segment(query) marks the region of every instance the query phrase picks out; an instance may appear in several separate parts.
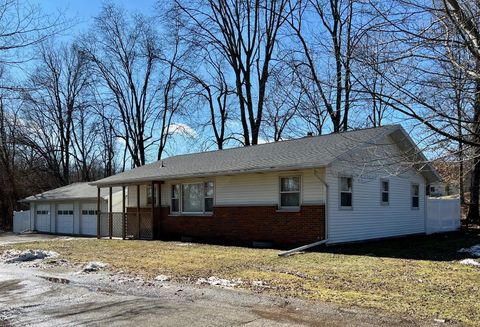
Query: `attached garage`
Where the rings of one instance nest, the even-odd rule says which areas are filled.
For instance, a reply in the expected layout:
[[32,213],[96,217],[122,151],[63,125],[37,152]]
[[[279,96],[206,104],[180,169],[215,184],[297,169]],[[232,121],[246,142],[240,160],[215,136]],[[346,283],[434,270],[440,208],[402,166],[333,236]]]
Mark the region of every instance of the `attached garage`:
[[[75,183],[70,185],[52,190],[26,198],[22,202],[29,202],[31,218],[35,231],[48,233],[70,235],[78,235],[93,236],[97,235],[97,187],[89,185],[88,183]],[[112,205],[114,211],[121,211],[121,202],[122,193],[121,189],[115,189],[112,195]],[[102,189],[100,206],[101,212],[107,212],[110,200],[108,189]]]

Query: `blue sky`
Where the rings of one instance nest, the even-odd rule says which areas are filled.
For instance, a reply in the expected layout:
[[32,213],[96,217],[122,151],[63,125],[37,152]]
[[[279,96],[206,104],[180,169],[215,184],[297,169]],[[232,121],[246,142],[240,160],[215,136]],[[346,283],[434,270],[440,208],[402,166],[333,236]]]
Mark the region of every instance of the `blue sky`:
[[[33,3],[37,3],[45,13],[50,13],[55,14],[62,13],[67,20],[79,21],[72,29],[64,33],[66,34],[63,36],[67,38],[87,30],[91,24],[94,17],[99,14],[103,4],[108,1],[96,0],[34,0]],[[129,12],[138,12],[147,14],[152,12],[156,5],[157,1],[155,0],[116,0],[111,2],[119,5]]]

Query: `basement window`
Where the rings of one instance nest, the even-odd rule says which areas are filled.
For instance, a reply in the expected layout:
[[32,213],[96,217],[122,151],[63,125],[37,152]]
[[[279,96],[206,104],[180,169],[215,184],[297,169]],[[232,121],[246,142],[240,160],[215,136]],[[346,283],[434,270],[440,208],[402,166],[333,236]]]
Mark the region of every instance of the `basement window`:
[[292,177],[280,177],[280,209],[285,209],[300,208],[300,177],[296,176]]
[[417,184],[412,184],[411,193],[411,205],[413,209],[418,209],[419,207],[419,185]]
[[352,208],[352,178],[350,177],[341,177],[340,180],[340,206],[343,208]]

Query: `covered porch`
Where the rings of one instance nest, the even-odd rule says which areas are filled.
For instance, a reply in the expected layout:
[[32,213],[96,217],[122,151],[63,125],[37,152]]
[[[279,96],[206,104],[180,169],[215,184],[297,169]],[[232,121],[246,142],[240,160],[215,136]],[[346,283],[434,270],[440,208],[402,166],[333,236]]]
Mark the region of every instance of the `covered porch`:
[[[147,183],[127,184],[119,185],[97,186],[97,238],[111,238],[150,240],[159,238],[159,224],[161,216],[161,187],[162,181],[152,181]],[[109,201],[107,208],[101,205],[101,188],[108,188],[111,200],[114,189],[121,189],[122,194],[120,202],[122,203],[114,205],[113,201]],[[121,211],[112,209],[121,207]]]

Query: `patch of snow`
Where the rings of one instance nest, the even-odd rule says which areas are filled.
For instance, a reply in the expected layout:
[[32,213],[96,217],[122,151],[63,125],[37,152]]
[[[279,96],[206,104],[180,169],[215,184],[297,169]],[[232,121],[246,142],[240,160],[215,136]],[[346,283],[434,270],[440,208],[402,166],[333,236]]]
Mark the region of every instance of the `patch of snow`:
[[439,318],[433,320],[435,321],[433,322],[438,323],[442,323],[442,324],[446,322],[446,320],[444,319],[437,319]]
[[159,275],[155,277],[155,281],[165,282],[166,281],[170,281],[171,279],[171,277],[166,275]]
[[241,284],[243,284],[242,283],[241,279],[235,279],[231,280],[218,278],[214,276],[212,276],[206,279],[204,278],[199,278],[196,283],[197,284],[205,284],[215,286],[225,287],[230,288],[235,287]]
[[458,262],[461,264],[466,265],[476,266],[480,266],[480,262],[477,261],[473,259],[464,259]]
[[252,286],[256,287],[260,287],[267,288],[269,287],[266,282],[259,280],[258,281],[254,281],[252,282]]
[[195,244],[186,242],[184,243],[177,243],[174,245],[181,246],[192,246]]
[[457,251],[457,252],[462,253],[468,253],[473,256],[478,257],[480,257],[480,243],[469,248],[463,248]]
[[6,260],[4,260],[5,263],[26,262],[36,260],[41,260],[46,258],[50,258],[57,257],[58,253],[52,251],[38,250],[27,250],[23,251],[15,250],[8,250],[3,253],[2,257]]
[[82,270],[84,272],[95,272],[97,271],[105,268],[108,267],[108,264],[101,262],[90,262],[86,264]]

